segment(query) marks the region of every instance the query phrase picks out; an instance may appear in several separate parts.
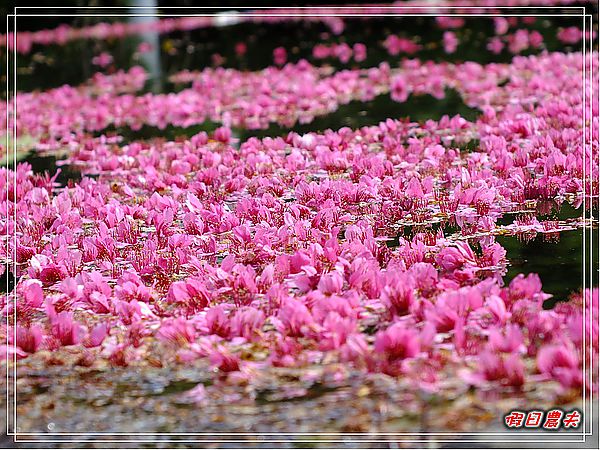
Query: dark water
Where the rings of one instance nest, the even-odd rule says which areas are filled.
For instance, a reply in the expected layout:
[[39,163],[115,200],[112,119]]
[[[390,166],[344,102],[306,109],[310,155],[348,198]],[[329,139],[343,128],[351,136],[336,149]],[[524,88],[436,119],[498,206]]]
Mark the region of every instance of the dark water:
[[[507,237],[498,237],[497,241],[506,249],[510,265],[505,279],[507,282],[520,273],[535,273],[539,274],[545,292],[552,294],[553,298],[547,301],[546,307],[554,305],[556,301],[566,300],[571,292],[583,286],[583,229],[561,232],[558,241],[551,240],[540,234],[531,240],[526,241],[515,236]],[[597,251],[594,268],[596,275],[598,270]]]
[[0,276],[0,293],[11,292],[14,287],[15,283],[15,278],[10,269],[8,264],[4,266],[5,272]]
[[78,182],[82,179],[80,172],[68,166],[64,165],[58,167],[56,162],[60,159],[53,155],[41,155],[33,151],[26,156],[25,161],[32,165],[32,170],[37,173],[42,173],[46,171],[52,175],[58,171],[60,171],[55,181],[63,186],[67,185],[69,181]]
[[[524,236],[502,236],[495,238],[506,250],[510,265],[505,278],[507,283],[520,273],[538,273],[542,281],[544,291],[553,295],[552,299],[547,300],[545,307],[551,307],[558,301],[563,301],[568,299],[569,294],[583,287],[584,268],[586,271],[586,287],[598,286],[599,263],[598,252],[598,208],[588,209],[586,216],[587,220],[591,217],[595,219],[593,228],[579,229],[560,232],[560,234],[538,234],[532,238]],[[539,220],[565,221],[581,218],[583,214],[583,207],[576,208],[566,202],[559,204],[552,201],[543,204],[539,202],[537,216]],[[502,220],[509,223],[513,219],[506,216]]]

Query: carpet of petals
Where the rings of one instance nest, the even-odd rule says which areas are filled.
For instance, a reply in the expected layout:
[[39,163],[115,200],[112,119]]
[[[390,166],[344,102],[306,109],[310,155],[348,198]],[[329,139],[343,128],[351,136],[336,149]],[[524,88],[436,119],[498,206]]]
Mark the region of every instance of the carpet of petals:
[[[41,361],[50,366],[166,368],[203,367],[211,383],[199,384],[187,395],[200,405],[228,385],[260,386],[267,374],[294,369],[305,384],[319,377],[335,382],[357,376],[364,380],[384,376],[432,396],[462,388],[500,395],[524,395],[536,386],[548,386],[545,401],[576,398],[584,390],[597,389],[583,378],[582,365],[598,364],[583,348],[584,334],[598,352],[598,290],[582,290],[550,309],[543,309],[548,296],[535,272],[518,275],[506,284],[503,278],[510,263],[496,236],[550,234],[590,226],[584,219],[538,220],[535,207],[549,201],[579,208],[599,193],[599,113],[590,88],[598,85],[598,54],[542,52],[529,56],[515,56],[511,63],[437,63],[405,58],[400,64],[337,70],[300,61],[252,72],[221,68],[176,73],[170,80],[186,87],[170,94],[139,93],[148,77],[141,67],[108,75],[99,73],[82,85],[16,95],[17,115],[0,112],[0,122],[38,141],[37,149],[67,151],[62,163],[82,172],[83,178],[60,187],[54,174],[37,174],[25,161],[0,176],[1,233],[9,238],[1,256],[17,280],[12,296],[3,297],[0,306],[11,325],[0,325],[9,359]],[[238,141],[230,128],[258,129],[307,123],[352,101],[368,101],[383,94],[400,103],[420,94],[443,98],[449,88],[458,92],[465,104],[482,112],[474,122],[457,115],[419,123],[393,118],[370,126]],[[189,127],[211,120],[219,127],[184,139],[128,141],[117,134],[98,134],[106,128]],[[314,47],[314,58],[365,59],[365,44]],[[32,42],[67,41],[81,35],[65,27],[52,32],[29,34],[19,50],[27,54]],[[390,53],[418,53],[418,44],[392,36],[384,44]],[[497,45],[535,46],[536,36],[504,37]],[[206,24],[183,21],[162,22],[161,31]],[[307,389],[296,387],[277,393],[284,400],[307,395]],[[128,30],[98,26],[85,33],[97,37]],[[456,36],[447,30],[443,44],[448,54],[456,50]],[[562,30],[563,39],[580,40],[582,34]]]

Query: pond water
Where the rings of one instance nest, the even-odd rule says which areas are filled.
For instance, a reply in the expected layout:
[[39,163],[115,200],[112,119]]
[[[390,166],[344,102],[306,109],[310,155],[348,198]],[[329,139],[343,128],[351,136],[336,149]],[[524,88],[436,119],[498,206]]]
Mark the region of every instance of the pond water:
[[[61,362],[55,367],[46,367],[34,360],[31,367],[25,367],[21,401],[29,410],[22,426],[40,427],[40,417],[53,418],[53,425],[65,430],[104,429],[111,423],[133,432],[151,430],[176,432],[196,428],[233,431],[284,431],[293,423],[299,430],[366,431],[365,424],[374,421],[384,431],[403,429],[443,429],[448,425],[437,420],[442,415],[451,418],[459,429],[461,414],[467,414],[473,422],[499,416],[504,406],[500,403],[481,404],[468,393],[457,388],[451,401],[411,391],[411,386],[390,386],[390,381],[383,378],[369,384],[357,379],[340,386],[325,387],[318,382],[303,384],[288,373],[290,393],[296,389],[304,393],[298,396],[306,407],[298,409],[294,401],[281,402],[268,384],[252,392],[254,401],[229,407],[227,399],[240,400],[245,386],[224,386],[225,395],[201,412],[180,394],[200,384],[208,384],[212,378],[206,367],[170,370],[147,367],[138,373],[112,368],[100,374],[82,369],[61,375]],[[341,41],[323,24],[287,23],[266,26],[250,24],[172,33],[160,36],[160,70],[147,83],[145,91],[164,92],[180,89],[168,81],[169,76],[183,69],[198,70],[214,63],[214,55],[219,54],[225,67],[256,70],[272,65],[272,50],[279,45],[291,49],[289,60],[310,59],[315,43]],[[544,306],[548,309],[583,287],[583,256],[594,262],[593,275],[598,273],[597,241],[593,253],[584,246],[584,231],[580,228],[549,236],[499,236],[495,239],[506,249],[509,262],[504,280],[506,284],[520,273],[539,273],[545,292],[554,295]],[[470,43],[455,55],[447,55],[439,45],[442,34],[430,17],[399,21],[388,18],[369,20],[347,20],[343,38],[347,43],[364,42],[369,49],[368,59],[349,66],[370,67],[384,60],[394,64],[403,57],[390,57],[379,44],[391,33],[419,36],[424,49],[418,56],[423,59],[454,61],[507,62],[513,57],[507,51],[495,56],[485,49],[485,41],[494,33],[491,21],[468,19]],[[356,128],[375,124],[388,118],[404,118],[418,122],[459,114],[471,122],[477,119],[479,111],[466,105],[456,91],[448,89],[443,100],[427,96],[412,96],[404,103],[393,102],[387,94],[368,102],[352,102],[309,123],[288,128],[274,125],[264,130],[234,129],[234,136],[243,141],[251,137],[284,136],[292,130],[301,133],[346,127]],[[18,89],[24,91],[49,89],[65,83],[75,85],[83,82],[97,70],[89,61],[101,51],[109,51],[114,57],[113,66],[121,69],[145,62],[136,50],[140,42],[136,37],[115,41],[79,41],[60,47],[51,46],[18,58]],[[171,126],[164,129],[145,127],[138,131],[122,128],[106,129],[102,133],[122,135],[126,141],[158,138],[173,139],[215,129],[219,124],[207,123],[183,129]],[[576,24],[575,18],[549,18],[535,25],[550,50],[565,48],[556,40],[555,27]],[[550,205],[540,216],[547,220],[567,220],[582,217],[583,211],[564,202],[559,207]],[[22,156],[38,172],[55,172],[59,156],[38,154],[35,150]],[[63,165],[56,181],[64,186],[71,180],[78,181],[82,176],[75,170]],[[242,58],[233,49],[238,41],[248,43],[248,51]],[[499,223],[511,224],[513,216],[500,218]],[[12,290],[14,279],[0,280],[3,289],[7,281]],[[66,361],[75,357],[67,352],[60,355]],[[590,244],[590,234],[586,231],[585,243]],[[592,216],[598,218],[598,209],[592,209]],[[334,67],[342,67],[339,63],[327,60]],[[543,390],[536,395],[543,401]],[[278,378],[284,370],[276,371]]]

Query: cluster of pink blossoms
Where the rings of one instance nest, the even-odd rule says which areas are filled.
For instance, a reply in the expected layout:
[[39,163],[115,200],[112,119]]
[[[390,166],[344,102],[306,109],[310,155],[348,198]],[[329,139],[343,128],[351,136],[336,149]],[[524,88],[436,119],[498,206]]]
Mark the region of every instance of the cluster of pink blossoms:
[[[83,366],[104,360],[115,366],[187,364],[202,358],[220,372],[250,378],[271,367],[296,367],[339,363],[358,371],[408,377],[425,390],[440,390],[456,376],[479,388],[520,390],[528,383],[554,379],[563,390],[584,388],[581,368],[589,355],[582,348],[583,336],[598,344],[598,291],[585,291],[551,310],[541,308],[547,297],[536,274],[519,275],[504,287],[506,252],[494,237],[504,214],[526,212],[545,200],[577,203],[598,190],[598,106],[588,98],[587,130],[593,141],[584,143],[582,53],[516,57],[511,64],[441,64],[405,61],[398,70],[383,64],[377,68],[327,73],[304,62],[249,74],[220,68],[178,75],[193,82],[193,87],[176,94],[138,96],[110,91],[100,94],[68,87],[43,93],[19,94],[18,131],[69,146],[67,163],[81,170],[84,179],[57,190],[51,176],[34,174],[28,164],[19,164],[16,171],[3,171],[0,200],[7,217],[0,222],[2,235],[17,234],[2,258],[16,265],[15,301],[0,305],[15,327],[2,326],[11,353],[22,359],[49,350],[79,352]],[[387,91],[397,102],[425,93],[441,98],[448,87],[457,90],[468,105],[480,108],[483,114],[473,123],[458,116],[420,124],[390,119],[376,126],[245,141],[238,147],[227,126],[175,142],[158,141],[122,143],[118,136],[94,138],[82,134],[112,125],[189,125],[209,119],[248,128],[307,120],[354,98],[368,99]],[[562,225],[521,218],[513,229],[556,233]],[[597,54],[590,54],[586,64],[594,69],[585,82],[597,84]],[[457,228],[458,232],[448,235],[435,223]],[[99,77],[94,83],[111,86],[115,79]],[[479,141],[474,150],[466,151],[465,144]]]
[[[524,17],[520,19],[513,17],[508,18],[500,17],[494,17],[495,36],[490,39],[487,46],[488,50],[495,54],[499,54],[505,47],[513,54],[518,54],[528,50],[534,50],[542,48],[544,44],[543,36],[537,30],[528,30],[524,28],[519,28],[519,21],[523,25],[533,25],[536,21],[536,17]],[[584,37],[584,32],[578,27],[572,26],[566,28],[560,27],[556,35],[557,39],[564,44],[578,44]],[[595,32],[588,31],[586,34],[586,39],[591,37],[595,38]],[[509,28],[513,28],[513,32],[509,32]]]
[[418,44],[411,39],[405,38],[396,35],[390,34],[385,40],[382,44],[389,54],[395,56],[401,54],[401,53],[405,54],[412,55],[418,52],[423,47],[419,44]]
[[273,23],[295,21],[321,22],[328,26],[335,33],[342,33],[344,26],[343,21],[337,17],[306,16],[298,18],[298,14],[307,12],[299,9],[290,9],[282,10],[276,9],[274,10],[255,10],[246,12],[242,15],[235,11],[215,15],[210,12],[205,16],[195,16],[159,19],[152,22],[116,22],[110,23],[102,22],[88,27],[76,28],[63,24],[53,29],[48,29],[32,32],[17,32],[16,37],[12,31],[5,35],[0,35],[0,47],[6,47],[10,50],[16,49],[18,53],[26,54],[31,52],[35,45],[64,45],[72,41],[82,39],[92,39],[101,40],[120,39],[129,36],[152,32],[163,34],[179,31],[184,31],[219,26],[223,26],[246,22],[261,23]]
[[340,44],[319,44],[314,47],[312,54],[315,59],[319,59],[334,58],[345,64],[353,60],[356,62],[361,62],[365,60],[367,56],[367,49],[365,45],[361,43],[355,43],[352,47],[344,42]]
[[[459,64],[420,62],[416,60],[403,61],[399,68],[393,70],[387,63],[368,69],[344,70],[333,72],[311,65],[305,61],[287,65],[280,69],[272,67],[256,72],[246,72],[221,68],[214,69],[208,68],[200,72],[183,72],[172,77],[173,82],[193,82],[192,87],[175,93],[135,95],[110,88],[100,93],[96,90],[64,86],[49,91],[17,94],[16,126],[18,135],[27,135],[50,144],[76,133],[100,131],[110,126],[138,129],[145,124],[161,128],[171,125],[185,127],[211,120],[225,125],[250,129],[266,128],[273,123],[285,126],[310,122],[317,116],[335,111],[339,106],[354,100],[368,101],[381,94],[390,92],[393,99],[403,102],[410,95],[430,94],[440,99],[447,88],[457,89],[468,105],[490,110],[485,114],[491,114],[494,104],[505,105],[507,89],[497,85],[513,76],[528,81],[530,68],[524,60],[516,60],[515,64],[494,64],[482,65],[470,62]],[[574,91],[581,88],[581,80],[571,81],[571,75],[582,67],[582,54],[557,55],[535,58],[530,64],[540,64],[543,69],[555,61],[564,66],[573,64],[555,78],[538,75],[549,82],[540,93],[553,92],[564,81]],[[119,83],[126,78],[131,81],[121,86],[132,87],[127,91],[140,87],[143,77],[138,68],[127,73],[108,77],[97,76],[92,85]],[[0,112],[1,123],[6,123],[6,112]],[[14,119],[11,114],[8,127],[12,129]],[[11,110],[15,99],[11,99],[8,106]],[[529,89],[535,95],[536,85]]]
[[[267,128],[270,123],[278,123],[285,126],[291,126],[298,122],[307,124],[316,116],[335,111],[340,105],[355,100],[369,100],[389,89],[391,69],[386,65],[370,70],[349,70],[327,74],[324,70],[302,61],[297,64],[289,64],[281,69],[272,67],[256,72],[244,72],[231,69],[206,69],[196,74],[184,73],[174,77],[174,81],[194,80],[191,88],[168,94],[122,95],[117,92],[106,91],[99,95],[88,90],[67,86],[40,93],[18,93],[16,97],[17,106],[16,125],[18,134],[31,136],[52,141],[63,138],[74,132],[99,131],[111,125],[136,129],[146,125],[162,128],[171,125],[185,127],[202,123],[208,120],[250,129]],[[5,111],[2,115],[5,124],[6,115]]]

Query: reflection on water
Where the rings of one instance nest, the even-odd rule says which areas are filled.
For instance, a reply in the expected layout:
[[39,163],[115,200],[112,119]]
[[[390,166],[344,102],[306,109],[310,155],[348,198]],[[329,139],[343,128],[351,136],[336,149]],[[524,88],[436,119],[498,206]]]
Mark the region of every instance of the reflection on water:
[[[548,300],[544,307],[551,307],[558,301],[566,300],[571,292],[578,290],[583,286],[583,229],[561,232],[558,241],[546,238],[540,234],[528,241],[520,239],[516,236],[503,236],[495,238],[506,250],[510,265],[505,279],[507,283],[520,273],[538,273],[541,279],[544,291],[555,296]],[[592,260],[594,273],[598,273],[598,266],[597,249],[593,252],[596,257],[594,262],[589,253],[586,267]]]
[[35,152],[30,152],[23,161],[30,163],[34,173],[42,173],[47,172],[51,175],[55,174],[57,170],[61,170],[57,177],[56,181],[59,185],[63,186],[67,185],[70,180],[74,182],[81,180],[81,175],[78,171],[71,168],[70,166],[64,165],[59,168],[57,165],[57,161],[63,158],[52,155],[42,155]]

